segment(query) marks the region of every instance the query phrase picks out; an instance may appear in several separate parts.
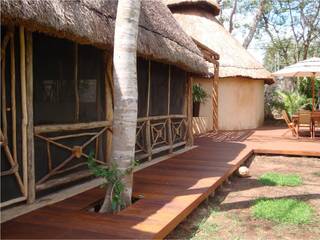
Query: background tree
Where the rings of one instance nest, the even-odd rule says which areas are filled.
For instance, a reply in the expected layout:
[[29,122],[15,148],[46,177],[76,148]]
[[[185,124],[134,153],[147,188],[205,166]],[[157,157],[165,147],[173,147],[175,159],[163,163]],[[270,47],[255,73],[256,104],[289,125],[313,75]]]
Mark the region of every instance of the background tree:
[[260,0],[257,11],[254,18],[252,23],[249,29],[248,33],[243,42],[243,47],[247,49],[251,42],[257,30],[257,27],[262,18],[262,17],[264,13],[267,1],[265,0]]
[[220,15],[219,20],[225,27],[231,33],[238,36],[241,35],[241,42],[243,42],[243,47],[248,48],[256,33],[258,29],[259,24],[262,19],[267,1],[265,0],[233,0],[235,1],[227,0],[220,0],[219,3],[221,7]]
[[272,71],[277,70],[288,65],[320,54],[320,1],[308,0],[269,0],[263,15],[263,20],[260,26],[269,37],[270,42],[266,47],[266,52],[264,62],[267,68]]

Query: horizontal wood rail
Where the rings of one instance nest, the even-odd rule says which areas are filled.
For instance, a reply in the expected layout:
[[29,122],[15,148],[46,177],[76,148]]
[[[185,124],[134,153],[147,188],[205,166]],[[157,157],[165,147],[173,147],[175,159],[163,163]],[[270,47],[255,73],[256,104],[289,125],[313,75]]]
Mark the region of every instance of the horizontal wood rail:
[[141,122],[149,120],[158,120],[177,118],[187,118],[187,116],[185,115],[173,114],[175,115],[171,115],[155,116],[144,117],[138,118],[138,120],[136,121]]
[[110,121],[95,121],[97,122],[79,123],[62,124],[46,125],[39,125],[34,127],[34,130],[35,134],[44,133],[56,132],[61,131],[66,131],[79,130],[79,129],[83,130],[96,128],[105,127],[110,127],[112,126],[112,122]]

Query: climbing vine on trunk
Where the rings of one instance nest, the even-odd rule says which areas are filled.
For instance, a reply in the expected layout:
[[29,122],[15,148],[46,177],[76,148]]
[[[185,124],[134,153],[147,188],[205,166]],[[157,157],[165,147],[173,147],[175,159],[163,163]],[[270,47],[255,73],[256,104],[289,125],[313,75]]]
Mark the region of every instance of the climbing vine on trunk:
[[101,165],[98,165],[93,159],[93,154],[90,154],[90,155],[87,162],[88,167],[90,170],[95,176],[104,178],[106,180],[105,185],[110,185],[111,187],[110,200],[111,198],[111,207],[114,213],[115,212],[120,211],[124,206],[125,208],[125,203],[122,196],[125,186],[123,180],[125,176],[132,174],[133,168],[139,164],[135,161],[132,162],[132,163],[126,170],[122,171],[119,169],[117,164],[113,163],[107,168]]

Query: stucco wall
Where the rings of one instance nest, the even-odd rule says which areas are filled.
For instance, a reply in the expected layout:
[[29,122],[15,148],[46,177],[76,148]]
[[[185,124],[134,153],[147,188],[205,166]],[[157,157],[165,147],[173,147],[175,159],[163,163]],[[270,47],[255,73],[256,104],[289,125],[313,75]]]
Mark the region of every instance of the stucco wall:
[[234,130],[251,129],[256,128],[262,125],[264,120],[264,80],[253,80],[249,78],[234,77],[232,78],[220,78],[218,86],[218,118],[219,130]]
[[195,84],[199,83],[201,87],[205,90],[208,95],[208,97],[205,102],[200,104],[200,108],[199,117],[193,117],[193,133],[196,134],[204,133],[209,131],[213,129],[213,125],[212,98],[212,79],[204,78],[194,78],[193,80],[193,84]]

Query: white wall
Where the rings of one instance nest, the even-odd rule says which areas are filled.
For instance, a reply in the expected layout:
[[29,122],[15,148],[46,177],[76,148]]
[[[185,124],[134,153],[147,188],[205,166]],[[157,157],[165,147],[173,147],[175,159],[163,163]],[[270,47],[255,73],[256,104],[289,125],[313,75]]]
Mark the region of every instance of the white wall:
[[259,127],[263,124],[264,118],[264,80],[254,80],[249,78],[234,77],[230,78],[220,78],[218,85],[218,119],[219,130],[234,130],[253,129]]

